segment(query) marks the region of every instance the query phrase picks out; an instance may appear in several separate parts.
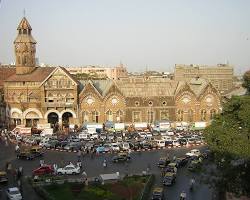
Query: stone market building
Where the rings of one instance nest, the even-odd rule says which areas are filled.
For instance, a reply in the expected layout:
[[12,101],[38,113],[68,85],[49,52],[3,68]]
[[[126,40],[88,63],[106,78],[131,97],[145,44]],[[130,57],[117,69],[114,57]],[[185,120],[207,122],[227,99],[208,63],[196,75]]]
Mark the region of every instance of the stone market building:
[[[191,122],[200,121],[210,121],[216,113],[221,111],[220,94],[212,84],[206,80],[201,78],[194,78],[187,81],[180,81],[163,78],[155,79],[146,76],[134,77],[130,77],[114,80],[77,80],[64,67],[42,67],[36,66],[35,58],[36,48],[36,43],[31,33],[32,29],[25,16],[17,27],[18,35],[14,42],[16,61],[15,71],[7,77],[2,78],[4,95],[4,104],[8,110],[5,117],[9,117],[8,125],[14,125],[36,126],[39,124],[48,124],[66,126],[70,124],[81,125],[86,122],[103,123],[108,121],[129,123],[144,122],[151,123],[162,120]],[[0,67],[3,73],[7,73],[7,69]]]

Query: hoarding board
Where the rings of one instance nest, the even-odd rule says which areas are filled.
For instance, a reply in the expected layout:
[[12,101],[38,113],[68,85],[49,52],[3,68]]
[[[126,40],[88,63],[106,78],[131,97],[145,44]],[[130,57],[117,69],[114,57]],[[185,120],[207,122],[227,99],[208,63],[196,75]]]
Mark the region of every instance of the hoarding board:
[[123,123],[115,123],[114,126],[115,130],[125,130],[125,124]]

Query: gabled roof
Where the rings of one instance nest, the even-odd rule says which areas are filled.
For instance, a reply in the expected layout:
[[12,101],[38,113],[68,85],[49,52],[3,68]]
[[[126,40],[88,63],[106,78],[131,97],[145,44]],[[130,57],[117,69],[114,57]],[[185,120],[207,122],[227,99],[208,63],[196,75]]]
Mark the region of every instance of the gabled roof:
[[86,91],[88,87],[93,88],[93,89],[98,96],[102,97],[102,96],[95,86],[94,85],[92,81],[93,80],[81,80],[80,82],[83,87],[82,91],[80,92],[79,96],[82,96],[85,91]]
[[191,79],[188,83],[188,84],[193,92],[194,92],[197,97],[199,97],[204,90],[207,86],[209,83],[206,79],[198,78],[193,78],[195,79]]
[[29,74],[14,74],[7,79],[6,82],[24,82],[22,81],[31,82],[42,82],[50,75],[53,70],[55,70],[55,67],[36,67],[36,69]]
[[[61,70],[62,71],[74,82],[78,85],[79,84],[78,80],[73,77],[73,75],[71,75],[64,67],[60,67],[61,66],[57,67],[50,67],[48,68],[53,68],[53,69],[42,82],[41,85],[51,77],[57,70]],[[42,69],[45,67],[40,67],[40,69]]]

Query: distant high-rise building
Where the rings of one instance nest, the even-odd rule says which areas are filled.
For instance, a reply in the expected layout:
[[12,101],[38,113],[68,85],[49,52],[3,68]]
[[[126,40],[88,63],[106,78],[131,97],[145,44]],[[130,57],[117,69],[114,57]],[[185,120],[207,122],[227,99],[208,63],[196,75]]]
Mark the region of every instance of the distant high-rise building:
[[200,77],[206,79],[213,84],[215,88],[219,90],[221,92],[225,92],[233,88],[233,76],[234,72],[233,67],[227,64],[219,64],[215,66],[199,65],[195,65],[191,64],[191,65],[180,64],[176,64],[175,66],[174,73],[174,79],[177,81],[188,81],[194,78]]

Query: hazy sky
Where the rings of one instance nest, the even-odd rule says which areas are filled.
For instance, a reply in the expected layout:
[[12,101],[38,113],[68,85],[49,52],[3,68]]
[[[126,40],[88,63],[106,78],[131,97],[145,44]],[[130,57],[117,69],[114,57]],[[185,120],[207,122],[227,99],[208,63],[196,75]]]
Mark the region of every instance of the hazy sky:
[[26,16],[33,29],[32,33],[37,42],[37,56],[41,62],[50,64],[66,66],[99,65],[115,66],[121,62],[127,66],[129,71],[155,70],[169,71],[173,69],[174,64],[178,63],[187,64],[205,64],[209,65],[228,62],[235,66],[237,72],[243,72],[250,67],[250,0],[124,0],[2,0],[0,7],[0,62],[9,63],[14,61],[13,42],[17,34],[16,27],[23,16],[23,10],[26,9]]

